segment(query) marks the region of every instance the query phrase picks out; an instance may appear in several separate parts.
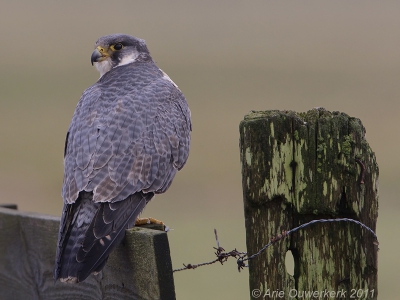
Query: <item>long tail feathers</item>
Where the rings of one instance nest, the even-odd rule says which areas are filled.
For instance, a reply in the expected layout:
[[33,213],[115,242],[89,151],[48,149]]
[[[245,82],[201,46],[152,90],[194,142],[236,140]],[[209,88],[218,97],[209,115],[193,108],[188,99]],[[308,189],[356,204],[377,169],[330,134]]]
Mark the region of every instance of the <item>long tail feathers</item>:
[[135,220],[153,196],[153,193],[137,193],[130,196],[126,199],[122,201],[111,203],[96,203],[92,201],[92,193],[86,192],[81,192],[77,201],[72,204],[65,204],[60,225],[59,237],[54,274],[54,279],[72,283],[84,281],[91,273],[101,271],[105,264],[109,255],[113,250],[122,240],[125,234],[125,229],[134,226]]

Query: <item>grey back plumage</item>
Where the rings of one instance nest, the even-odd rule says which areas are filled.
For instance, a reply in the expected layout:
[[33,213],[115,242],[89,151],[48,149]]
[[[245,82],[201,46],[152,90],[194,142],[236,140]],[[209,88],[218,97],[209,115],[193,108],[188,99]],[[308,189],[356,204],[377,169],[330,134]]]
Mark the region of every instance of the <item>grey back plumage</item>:
[[169,187],[177,171],[182,168],[188,157],[189,151],[191,123],[189,110],[183,94],[153,62],[135,62],[130,64],[114,68],[103,76],[99,81],[84,92],[78,104],[70,126],[66,147],[64,180],[62,194],[66,203],[73,203],[78,197],[79,191],[93,191],[95,202],[119,201],[138,191],[162,193]]

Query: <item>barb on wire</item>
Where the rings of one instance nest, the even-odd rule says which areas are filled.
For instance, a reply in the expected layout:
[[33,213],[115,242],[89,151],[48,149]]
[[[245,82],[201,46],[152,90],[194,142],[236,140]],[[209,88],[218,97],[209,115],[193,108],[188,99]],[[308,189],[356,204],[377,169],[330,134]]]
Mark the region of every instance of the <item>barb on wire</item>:
[[237,259],[238,271],[248,266],[244,262],[255,258],[265,251],[269,247],[275,243],[283,239],[289,235],[295,232],[308,226],[316,223],[337,222],[349,222],[357,224],[371,233],[375,239],[374,244],[379,245],[378,239],[376,233],[370,228],[364,224],[358,221],[353,219],[343,218],[339,218],[335,219],[319,219],[311,221],[289,230],[283,231],[278,235],[271,238],[269,243],[268,243],[257,252],[249,256],[248,253],[238,251],[235,247],[235,249],[229,252],[225,252],[225,248],[221,248],[216,229],[214,229],[215,238],[217,243],[217,247],[212,248],[216,250],[215,254],[217,258],[211,261],[197,264],[183,264],[184,267],[172,270],[175,272],[182,271],[189,269],[195,269],[202,266],[209,265],[219,262],[222,264],[227,261],[229,257],[233,257]]
[[195,269],[202,266],[214,264],[214,263],[219,262],[222,264],[227,261],[229,257],[233,257],[236,258],[247,255],[248,254],[244,252],[240,252],[235,249],[229,252],[225,252],[225,249],[221,247],[218,238],[217,231],[218,230],[214,229],[214,232],[217,244],[217,247],[212,247],[217,251],[213,253],[215,254],[217,258],[211,261],[197,264],[186,264],[188,265],[183,264],[184,267],[176,269],[173,270],[173,272],[183,271],[184,270],[191,269]]

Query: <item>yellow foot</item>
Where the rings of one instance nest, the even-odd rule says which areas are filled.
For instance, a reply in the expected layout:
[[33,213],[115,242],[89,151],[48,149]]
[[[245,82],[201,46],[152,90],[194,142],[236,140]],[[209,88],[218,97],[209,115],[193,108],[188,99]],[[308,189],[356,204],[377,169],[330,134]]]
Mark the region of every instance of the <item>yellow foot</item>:
[[154,225],[149,228],[154,227],[151,229],[162,230],[167,232],[171,229],[161,221],[153,218],[137,218],[136,223],[135,221],[135,226],[140,226],[145,225],[152,224]]
[[149,224],[156,224],[165,225],[164,222],[161,221],[150,217],[151,218],[137,218],[136,223],[135,221],[135,226],[137,226]]

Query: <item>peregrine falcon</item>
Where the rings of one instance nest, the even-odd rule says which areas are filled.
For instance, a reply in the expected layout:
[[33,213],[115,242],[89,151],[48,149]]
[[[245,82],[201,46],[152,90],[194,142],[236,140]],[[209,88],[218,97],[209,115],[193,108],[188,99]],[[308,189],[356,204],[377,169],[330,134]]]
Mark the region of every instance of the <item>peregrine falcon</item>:
[[54,279],[72,283],[84,281],[91,273],[101,272],[109,255],[124,237],[126,229],[134,226],[135,221],[146,205],[156,194],[165,192],[170,186],[175,175],[185,164],[189,154],[191,125],[190,112],[185,97],[175,83],[163,71],[159,69],[151,57],[144,40],[124,34],[115,34],[101,37],[95,44],[95,49],[91,56],[91,61],[100,73],[100,79],[93,85],[84,91],[78,103],[66,136],[64,155],[64,175],[62,193],[64,203],[60,225],[54,272]]

